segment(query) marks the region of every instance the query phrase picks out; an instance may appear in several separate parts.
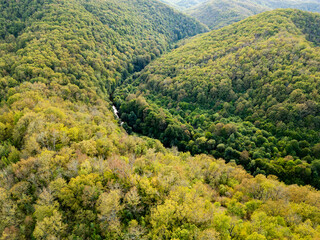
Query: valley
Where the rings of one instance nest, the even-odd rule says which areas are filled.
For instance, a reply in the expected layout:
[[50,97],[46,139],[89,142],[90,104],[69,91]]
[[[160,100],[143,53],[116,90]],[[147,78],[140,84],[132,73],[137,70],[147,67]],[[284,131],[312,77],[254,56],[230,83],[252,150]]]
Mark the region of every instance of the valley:
[[[320,15],[300,10],[272,10],[251,17],[258,12],[249,12],[244,20],[211,32],[205,24],[180,12],[204,1],[172,1],[180,10],[176,10],[156,0],[30,0],[10,1],[0,0],[0,239],[95,239],[182,239],[222,239],[260,240],[271,239],[320,239],[320,233],[320,104],[319,92],[320,68],[319,49]],[[239,20],[228,17],[228,24]]]
[[[115,98],[121,114],[121,118],[127,122],[129,131],[133,130],[148,136],[160,139],[167,147],[176,146],[183,151],[189,151],[194,154],[205,153],[241,164],[253,174],[264,173],[276,175],[288,183],[306,183],[319,187],[317,167],[318,163],[319,123],[318,89],[319,85],[319,55],[318,38],[309,32],[317,34],[314,30],[319,23],[319,15],[299,11],[277,10],[262,14],[218,31],[214,31],[199,37],[150,64],[141,74],[128,80],[129,86],[118,90]],[[302,49],[308,49],[309,56],[301,54]],[[302,113],[301,104],[306,104]],[[263,25],[263,21],[268,21],[269,25]]]

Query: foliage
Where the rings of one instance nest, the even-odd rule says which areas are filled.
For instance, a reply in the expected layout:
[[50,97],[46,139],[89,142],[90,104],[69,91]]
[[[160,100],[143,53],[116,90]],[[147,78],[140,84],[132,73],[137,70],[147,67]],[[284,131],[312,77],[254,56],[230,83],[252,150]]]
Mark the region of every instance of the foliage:
[[128,125],[127,129],[160,139],[167,146],[177,146],[180,150],[189,151],[193,154],[208,153],[242,165],[253,174],[274,174],[287,183],[310,184],[320,188],[318,165],[319,153],[320,106],[319,89],[320,84],[319,65],[319,15],[295,10],[277,10],[252,17],[240,23],[197,37],[147,66],[141,73],[128,80],[128,87],[119,89],[114,96],[121,113],[121,117]]
[[212,0],[206,1],[204,3],[196,5],[186,10],[187,14],[196,18],[201,22],[205,24],[211,29],[218,29],[244,19],[248,17],[271,9],[263,4],[255,3],[259,1],[245,0],[247,1],[231,0]]
[[[239,239],[316,239],[320,237],[320,216],[319,207],[320,193],[311,187],[287,186],[272,176],[266,177],[260,174],[253,178],[242,167],[205,155],[192,156],[188,153],[178,152],[176,148],[166,149],[158,140],[128,135],[119,125],[111,111],[108,93],[126,77],[172,46],[178,39],[205,30],[200,24],[154,1],[135,0],[131,1],[93,1],[24,0],[16,2],[1,1],[0,80],[0,239]],[[180,119],[172,121],[166,126],[166,116],[171,113],[158,106],[159,123],[149,119],[150,123],[166,127],[163,134],[169,146],[189,140],[193,130],[188,124],[181,130]],[[136,109],[129,113],[130,124],[136,124],[141,114],[151,114],[146,109],[150,104],[142,98],[132,96],[127,100]],[[237,129],[231,124],[224,124],[220,129],[222,135],[234,134]],[[206,139],[212,133],[208,133],[194,141],[202,147],[206,146]],[[233,153],[227,144],[218,143],[217,150]],[[318,145],[312,145],[313,154],[319,154]],[[309,148],[308,142],[298,142],[305,148]],[[314,161],[314,169],[320,169],[318,161]],[[211,138],[210,146],[214,147],[217,143]],[[249,155],[244,152],[240,155],[244,160]],[[311,40],[314,32],[306,31]]]
[[211,29],[218,29],[256,14],[266,11],[279,8],[290,8],[316,12],[320,12],[320,2],[317,0],[278,0],[164,0],[162,1],[168,3],[174,7],[185,12],[205,24]]

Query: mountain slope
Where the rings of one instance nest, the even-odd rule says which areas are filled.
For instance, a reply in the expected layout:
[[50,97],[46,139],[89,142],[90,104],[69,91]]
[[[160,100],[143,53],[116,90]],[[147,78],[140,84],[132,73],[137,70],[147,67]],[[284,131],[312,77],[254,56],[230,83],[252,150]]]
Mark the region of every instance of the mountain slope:
[[[126,77],[128,73],[141,69],[154,58],[169,49],[170,45],[179,39],[205,31],[205,27],[183,15],[175,12],[170,8],[155,1],[109,1],[100,2],[84,1],[51,2],[41,1],[32,2],[27,1],[20,4],[2,4],[2,22],[1,31],[4,44],[8,44],[17,54],[20,62],[19,69],[32,67],[20,55],[27,54],[32,58],[32,54],[44,47],[43,41],[45,41],[45,47],[50,49],[54,53],[67,54],[65,64],[69,65],[78,60],[84,59],[86,62],[80,66],[68,66],[68,70],[72,68],[74,72],[63,73],[63,66],[55,66],[53,62],[51,64],[52,70],[65,74],[73,74],[82,81],[80,74],[76,71],[86,72],[91,77],[90,82],[109,90],[122,78]],[[30,80],[34,77],[38,77],[39,73],[27,73],[31,76],[20,73],[15,75],[23,75],[24,80]],[[22,8],[29,4],[28,11]],[[62,58],[56,54],[51,57]],[[15,74],[13,68],[10,75]],[[27,45],[26,42],[33,42]],[[46,61],[53,61],[53,58]],[[36,58],[40,58],[38,53]]]
[[152,63],[139,75],[133,76],[131,86],[119,91],[116,100],[121,113],[121,118],[127,122],[127,128],[161,140],[167,146],[177,145],[181,150],[187,150],[193,153],[210,153],[216,157],[222,157],[230,161],[236,161],[254,174],[263,173],[276,175],[288,183],[307,183],[319,187],[319,170],[316,166],[319,162],[320,125],[319,72],[319,32],[320,15],[294,10],[276,10],[271,12],[267,12],[238,23],[196,38]]
[[239,21],[248,17],[271,9],[270,7],[255,3],[253,1],[223,0],[211,0],[188,9],[186,12],[197,19],[201,22],[205,24],[211,29],[218,29],[222,27],[226,26]]
[[280,8],[291,8],[315,12],[320,12],[320,0],[310,0],[306,1],[300,0],[286,0],[280,1],[258,0],[246,0],[242,1],[238,0],[232,0],[228,1],[224,0],[215,0],[195,1],[185,0],[183,1],[167,1],[171,3],[171,5],[179,9],[184,11],[188,14],[194,17],[211,28],[212,29],[217,29],[241,20],[253,15],[269,10]]
[[279,1],[271,0],[252,0],[253,3],[259,4],[263,6],[269,7],[274,9],[277,8],[296,8],[301,10],[310,11],[317,11],[317,13],[320,9],[319,8],[320,1],[318,0],[309,0],[305,1],[301,0],[283,0]]

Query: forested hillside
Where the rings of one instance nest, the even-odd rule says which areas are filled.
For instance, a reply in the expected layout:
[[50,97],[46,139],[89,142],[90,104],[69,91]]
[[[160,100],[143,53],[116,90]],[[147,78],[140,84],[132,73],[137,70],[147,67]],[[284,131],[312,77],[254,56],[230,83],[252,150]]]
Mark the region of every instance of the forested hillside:
[[163,0],[163,1],[180,10],[183,11],[199,20],[201,22],[205,24],[211,29],[218,29],[256,14],[266,11],[278,8],[291,8],[315,12],[320,12],[320,1],[318,0],[245,0]]
[[118,90],[116,97],[117,105],[120,109],[122,120],[126,121],[126,128],[160,140],[167,146],[178,146],[180,150],[187,150],[194,154],[205,153],[241,164],[254,175],[261,173],[276,175],[282,180],[288,183],[311,184],[319,188],[320,160],[320,99],[319,95],[320,77],[320,50],[319,45],[320,27],[320,15],[294,10],[276,10],[251,17],[244,21],[201,36],[155,61],[139,74],[132,77],[130,86]]
[[254,3],[269,7],[274,9],[277,8],[296,8],[301,10],[310,11],[315,11],[319,12],[320,10],[320,1],[318,0],[272,0],[250,0]]
[[218,29],[244,19],[248,17],[271,9],[271,7],[260,4],[250,0],[246,1],[234,0],[211,0],[205,2],[201,4],[196,5],[186,10],[186,13],[194,17],[200,21],[205,24],[211,29]]
[[186,10],[186,13],[194,17],[212,29],[217,29],[239,21],[253,15],[269,10],[279,8],[291,8],[315,12],[320,12],[320,0],[284,0],[280,1],[266,0],[209,0],[199,4],[194,5]]
[[[173,43],[182,38],[206,31],[205,27],[199,23],[155,1],[143,1],[139,0],[131,1],[120,0],[98,1],[48,1],[44,0],[32,1],[26,0],[18,3],[1,1],[1,9],[0,34],[2,38],[2,67],[7,69],[5,76],[9,75],[19,82],[27,80],[33,82],[42,77],[42,81],[50,81],[50,72],[60,73],[55,77],[55,81],[64,85],[75,84],[84,88],[87,84],[92,85],[99,91],[109,90],[118,82],[130,73],[141,69],[153,59],[170,48]],[[38,70],[43,69],[41,65],[46,65],[45,70]]]
[[[176,45],[177,40],[207,31],[202,25],[156,1],[144,0],[90,0],[86,1],[76,0],[34,0],[8,1],[0,0],[0,239],[51,239],[211,239],[320,239],[320,193],[311,187],[288,186],[276,180],[275,176],[251,176],[241,167],[207,155],[192,156],[187,152],[178,152],[176,148],[166,149],[159,140],[127,134],[112,114],[108,95],[117,87],[124,89],[125,85],[121,84],[127,78],[140,76],[137,72],[150,62]],[[316,32],[303,28],[309,39],[317,43]],[[136,102],[149,104],[140,96]],[[159,107],[159,114],[168,113]],[[128,90],[140,90],[129,85]],[[300,21],[301,30],[306,22]],[[154,125],[150,125],[150,130],[154,131]]]

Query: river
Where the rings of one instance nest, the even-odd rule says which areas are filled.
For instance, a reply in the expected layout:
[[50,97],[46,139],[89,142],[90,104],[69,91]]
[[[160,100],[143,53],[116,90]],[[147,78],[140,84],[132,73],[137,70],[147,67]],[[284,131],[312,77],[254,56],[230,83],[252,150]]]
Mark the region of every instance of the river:
[[118,110],[117,109],[113,104],[112,108],[115,115],[119,121],[121,126],[122,126],[124,122],[122,122],[118,114]]

